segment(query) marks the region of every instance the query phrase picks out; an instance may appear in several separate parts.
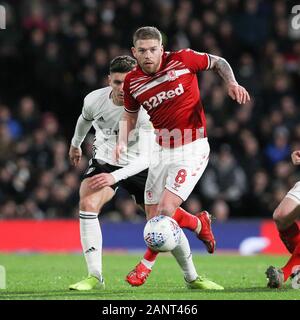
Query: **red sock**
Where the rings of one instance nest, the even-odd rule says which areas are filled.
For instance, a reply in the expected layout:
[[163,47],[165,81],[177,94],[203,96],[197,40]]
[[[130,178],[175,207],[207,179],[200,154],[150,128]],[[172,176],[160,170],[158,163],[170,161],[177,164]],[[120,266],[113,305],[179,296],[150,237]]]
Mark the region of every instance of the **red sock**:
[[186,228],[193,231],[197,228],[198,224],[198,218],[195,216],[189,213],[183,209],[179,207],[178,207],[172,217],[178,224],[181,228]]
[[291,257],[285,266],[282,268],[280,269],[283,271],[284,275],[284,281],[285,281],[289,278],[292,273],[293,269],[293,267],[298,266],[300,266],[300,242],[296,247]]
[[148,247],[145,253],[143,258],[148,261],[153,262],[156,258],[158,254],[159,253],[152,250],[149,248]]
[[299,227],[295,221],[292,225],[285,230],[279,232],[280,237],[285,246],[290,253],[293,253],[296,247],[300,242],[300,234]]

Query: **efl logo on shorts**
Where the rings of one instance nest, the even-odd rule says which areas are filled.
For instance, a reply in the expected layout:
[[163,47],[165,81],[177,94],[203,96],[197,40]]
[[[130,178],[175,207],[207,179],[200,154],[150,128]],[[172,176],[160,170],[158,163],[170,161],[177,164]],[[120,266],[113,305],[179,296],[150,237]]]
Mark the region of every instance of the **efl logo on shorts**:
[[86,175],[87,175],[93,172],[96,168],[95,167],[91,167],[91,169],[90,167],[86,173]]
[[0,29],[6,29],[6,10],[4,6],[0,5]]
[[6,272],[4,266],[1,266],[0,264],[0,289],[6,289]]
[[175,184],[171,187],[176,191],[179,191],[179,189],[181,186],[181,185],[177,183],[173,183]]

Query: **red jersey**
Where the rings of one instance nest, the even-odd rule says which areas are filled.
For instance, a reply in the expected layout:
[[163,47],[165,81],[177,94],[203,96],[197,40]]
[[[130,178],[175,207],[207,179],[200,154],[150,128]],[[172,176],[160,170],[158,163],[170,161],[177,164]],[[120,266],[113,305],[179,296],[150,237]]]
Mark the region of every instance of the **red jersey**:
[[203,107],[201,101],[196,73],[209,68],[210,60],[208,54],[194,51],[190,49],[186,49],[175,52],[166,52],[163,54],[162,61],[160,68],[155,74],[147,74],[138,66],[128,73],[125,79],[124,86],[124,103],[126,112],[138,112],[140,106],[144,107],[147,111],[158,136],[158,144],[165,146],[164,139],[169,139],[170,143],[165,143],[172,147],[193,141],[200,137],[206,137],[206,122]]

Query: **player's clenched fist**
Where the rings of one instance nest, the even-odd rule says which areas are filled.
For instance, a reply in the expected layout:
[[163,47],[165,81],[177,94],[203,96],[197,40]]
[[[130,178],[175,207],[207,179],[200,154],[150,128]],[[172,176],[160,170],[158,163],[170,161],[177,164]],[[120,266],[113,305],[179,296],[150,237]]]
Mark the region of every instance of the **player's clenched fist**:
[[237,101],[240,104],[244,104],[249,101],[250,101],[250,97],[249,94],[245,88],[241,86],[237,83],[229,83],[228,86],[228,94],[232,99]]
[[300,165],[300,150],[298,150],[294,151],[291,155],[292,161],[294,165]]
[[77,166],[79,163],[81,159],[82,155],[82,151],[80,147],[78,147],[78,148],[71,145],[69,151],[69,155],[70,161],[72,165]]

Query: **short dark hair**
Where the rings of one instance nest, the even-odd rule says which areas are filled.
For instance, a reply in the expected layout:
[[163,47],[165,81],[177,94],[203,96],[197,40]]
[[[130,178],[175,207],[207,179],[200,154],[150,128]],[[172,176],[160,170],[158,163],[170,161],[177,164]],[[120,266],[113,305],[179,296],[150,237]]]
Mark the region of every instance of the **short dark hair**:
[[155,39],[160,41],[161,44],[162,40],[162,36],[161,33],[156,27],[150,26],[144,26],[146,27],[142,27],[136,30],[133,36],[133,45],[135,45],[137,41],[138,40]]
[[122,73],[126,73],[132,70],[137,64],[136,60],[135,59],[131,57],[126,55],[121,55],[123,56],[118,56],[111,61],[110,64],[109,72],[112,73],[117,73],[115,72]]

